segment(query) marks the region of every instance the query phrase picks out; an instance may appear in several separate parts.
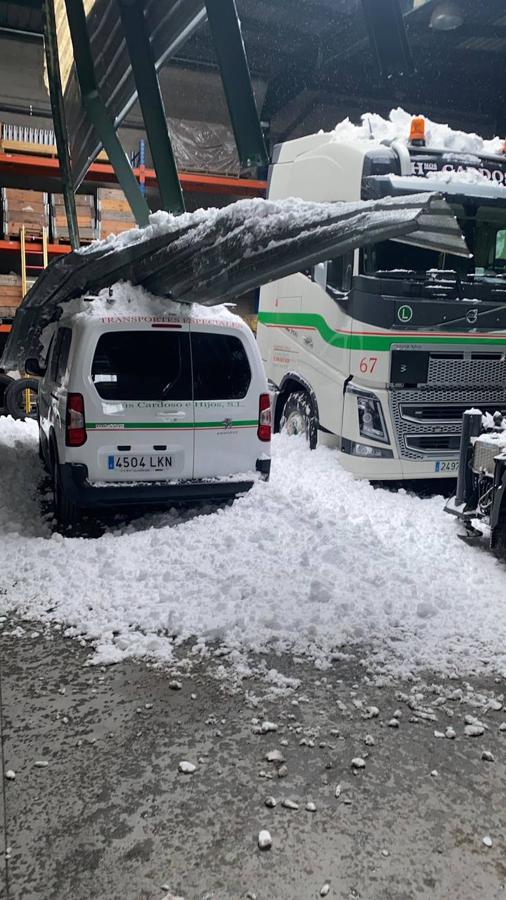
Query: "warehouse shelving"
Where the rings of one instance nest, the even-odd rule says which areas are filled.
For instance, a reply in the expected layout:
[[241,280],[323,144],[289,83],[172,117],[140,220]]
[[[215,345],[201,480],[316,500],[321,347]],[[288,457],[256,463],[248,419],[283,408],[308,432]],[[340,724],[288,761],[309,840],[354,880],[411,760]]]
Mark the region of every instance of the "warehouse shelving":
[[[242,197],[264,196],[268,184],[263,180],[208,174],[197,172],[181,172],[179,175],[183,191]],[[38,156],[31,154],[20,154],[0,153],[0,184],[3,177],[15,175],[23,179],[23,183],[27,188],[31,179],[59,180],[61,176],[58,159],[48,156]],[[116,184],[117,180],[112,166],[106,163],[96,162],[91,165],[86,176],[84,183]],[[145,168],[142,173],[146,187],[157,187],[156,174],[153,169]],[[141,174],[140,169],[134,167],[133,171],[138,179]]]

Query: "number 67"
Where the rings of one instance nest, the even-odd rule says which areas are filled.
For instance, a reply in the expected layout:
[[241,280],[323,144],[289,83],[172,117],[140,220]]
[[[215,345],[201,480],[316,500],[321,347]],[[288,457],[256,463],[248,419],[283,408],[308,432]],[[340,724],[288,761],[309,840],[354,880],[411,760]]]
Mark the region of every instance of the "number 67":
[[360,360],[359,367],[361,373],[373,373],[375,368],[378,361],[378,357],[372,356],[370,357],[364,357]]

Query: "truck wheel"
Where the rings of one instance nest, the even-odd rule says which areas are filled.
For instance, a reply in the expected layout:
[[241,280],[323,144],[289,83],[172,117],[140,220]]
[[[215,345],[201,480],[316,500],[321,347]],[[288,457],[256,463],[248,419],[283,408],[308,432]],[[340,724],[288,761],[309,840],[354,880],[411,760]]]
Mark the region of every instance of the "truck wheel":
[[81,519],[81,508],[64,492],[61,475],[61,467],[55,458],[53,469],[53,484],[54,508],[57,525],[58,530],[63,534],[73,535]]
[[313,402],[309,394],[305,391],[301,391],[289,394],[285,402],[280,422],[280,432],[286,434],[291,435],[304,434],[311,450],[315,449],[317,445],[317,435],[318,425],[316,413]]
[[12,382],[8,387],[5,393],[5,401],[8,412],[13,418],[23,420],[28,418],[37,419],[37,404],[36,399],[38,391],[39,383],[36,379],[30,378],[24,378]]
[[495,542],[494,543],[493,552],[498,559],[506,563],[506,517],[502,516],[496,528]]
[[7,389],[13,380],[10,376],[0,373],[0,415],[5,415],[7,412],[5,401],[5,396]]

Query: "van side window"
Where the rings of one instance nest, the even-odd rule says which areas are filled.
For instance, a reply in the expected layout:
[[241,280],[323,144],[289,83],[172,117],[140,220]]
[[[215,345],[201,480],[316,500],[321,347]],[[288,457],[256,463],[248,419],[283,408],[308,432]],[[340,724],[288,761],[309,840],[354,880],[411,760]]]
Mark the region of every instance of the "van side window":
[[53,349],[52,349],[50,365],[50,380],[51,384],[61,385],[66,371],[70,350],[72,335],[71,329],[67,328],[60,328],[57,333]]
[[94,385],[100,397],[107,400],[143,400],[192,401],[192,388],[189,337],[187,333],[156,331],[111,331],[100,336],[94,355],[91,374]]
[[208,333],[192,333],[191,338],[193,371],[194,375],[194,400],[211,400],[240,399],[246,396],[251,382],[251,371],[245,348],[237,336]]

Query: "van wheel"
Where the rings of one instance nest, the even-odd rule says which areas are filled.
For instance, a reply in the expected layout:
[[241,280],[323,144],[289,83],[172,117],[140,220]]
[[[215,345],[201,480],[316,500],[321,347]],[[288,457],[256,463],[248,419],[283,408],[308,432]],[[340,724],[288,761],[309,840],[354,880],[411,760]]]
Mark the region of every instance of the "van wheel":
[[81,508],[64,492],[61,475],[61,467],[55,458],[53,469],[53,484],[54,508],[58,530],[65,534],[73,535],[81,519]]
[[289,394],[284,405],[280,422],[280,432],[284,434],[293,435],[304,434],[311,450],[315,449],[317,445],[317,437],[318,425],[316,413],[313,402],[309,394],[305,391],[301,391]]
[[37,395],[39,386],[39,382],[35,379],[31,378],[24,378],[12,382],[5,391],[5,403],[8,411],[13,418],[23,420],[28,418],[37,419]]
[[5,401],[5,395],[7,390],[9,386],[13,381],[11,377],[0,372],[0,415],[4,415],[7,413],[7,409]]
[[38,453],[39,459],[44,469],[47,474],[51,474],[50,464],[49,464],[44,451],[44,447],[39,425],[39,430]]

